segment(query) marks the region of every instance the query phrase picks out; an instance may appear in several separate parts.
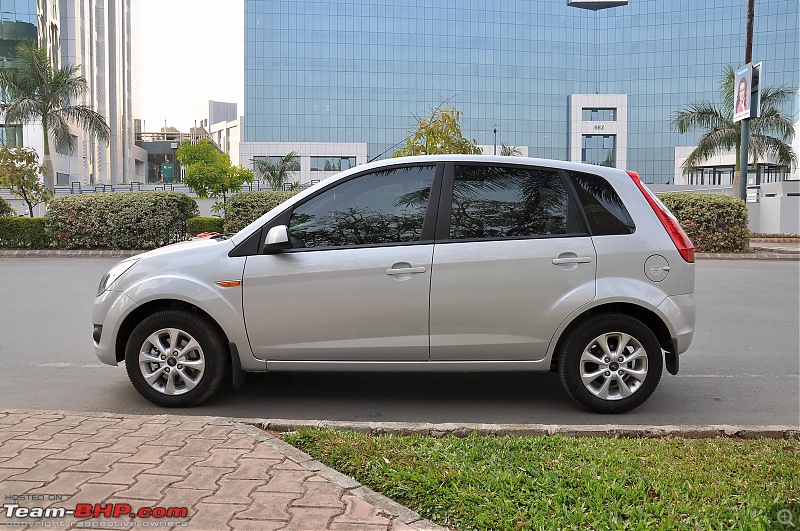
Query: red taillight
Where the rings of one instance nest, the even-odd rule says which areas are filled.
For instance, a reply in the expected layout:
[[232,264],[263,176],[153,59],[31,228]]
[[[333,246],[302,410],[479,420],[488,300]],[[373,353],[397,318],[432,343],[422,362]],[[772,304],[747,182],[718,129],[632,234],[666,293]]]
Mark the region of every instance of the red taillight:
[[632,171],[627,172],[641,192],[667,231],[680,254],[687,263],[695,263],[694,252],[694,247],[691,241],[681,227],[677,220],[661,202],[658,198],[653,195],[643,184],[638,174]]

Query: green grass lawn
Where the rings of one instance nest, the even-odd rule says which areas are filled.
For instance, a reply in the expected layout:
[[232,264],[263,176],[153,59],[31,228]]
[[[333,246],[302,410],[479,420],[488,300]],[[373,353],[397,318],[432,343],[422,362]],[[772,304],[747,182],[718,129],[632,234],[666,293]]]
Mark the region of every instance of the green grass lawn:
[[[505,437],[429,438],[418,436],[372,436],[345,431],[307,429],[284,435],[284,439],[312,456],[441,525],[462,530],[521,529],[716,529],[800,529],[800,442],[793,440],[678,439],[575,438],[560,436],[529,437],[509,436]],[[790,515],[793,522],[782,525],[777,521],[780,509],[789,509],[780,516],[785,523]]]

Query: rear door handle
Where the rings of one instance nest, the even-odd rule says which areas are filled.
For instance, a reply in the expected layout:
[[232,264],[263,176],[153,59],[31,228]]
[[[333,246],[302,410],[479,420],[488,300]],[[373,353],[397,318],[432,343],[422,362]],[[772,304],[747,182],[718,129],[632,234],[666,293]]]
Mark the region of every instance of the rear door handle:
[[563,258],[556,258],[551,261],[555,265],[571,264],[588,263],[592,263],[592,257],[567,257]]
[[423,273],[427,271],[427,267],[404,267],[402,268],[391,268],[386,270],[386,275],[399,275],[412,274]]

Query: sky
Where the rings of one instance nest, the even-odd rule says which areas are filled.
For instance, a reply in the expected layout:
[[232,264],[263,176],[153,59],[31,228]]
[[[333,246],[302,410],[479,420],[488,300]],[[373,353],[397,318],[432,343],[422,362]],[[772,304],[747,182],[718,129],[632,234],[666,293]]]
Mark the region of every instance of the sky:
[[166,124],[188,133],[190,127],[206,113],[208,100],[238,102],[238,114],[243,115],[243,86],[244,58],[243,54],[244,10],[243,0],[132,0],[132,7],[135,24],[133,39],[134,58],[138,81],[134,80],[135,88],[138,92],[138,107],[135,118],[143,118],[145,132],[158,132]]

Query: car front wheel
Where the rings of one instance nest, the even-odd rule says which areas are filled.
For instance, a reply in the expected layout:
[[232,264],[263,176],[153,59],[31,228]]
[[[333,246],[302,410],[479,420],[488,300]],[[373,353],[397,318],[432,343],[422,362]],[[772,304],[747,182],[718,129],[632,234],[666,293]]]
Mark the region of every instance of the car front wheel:
[[203,317],[185,310],[165,310],[154,313],[143,320],[134,329],[127,343],[125,357],[127,373],[132,383],[139,393],[148,400],[162,407],[181,407],[194,406],[208,399],[221,385],[227,368],[226,357],[228,350],[219,332]]
[[589,319],[571,331],[562,345],[559,355],[559,371],[563,385],[570,396],[581,405],[593,411],[603,413],[622,413],[637,407],[647,400],[659,383],[663,367],[662,352],[655,334],[641,321],[625,314],[603,314]]

